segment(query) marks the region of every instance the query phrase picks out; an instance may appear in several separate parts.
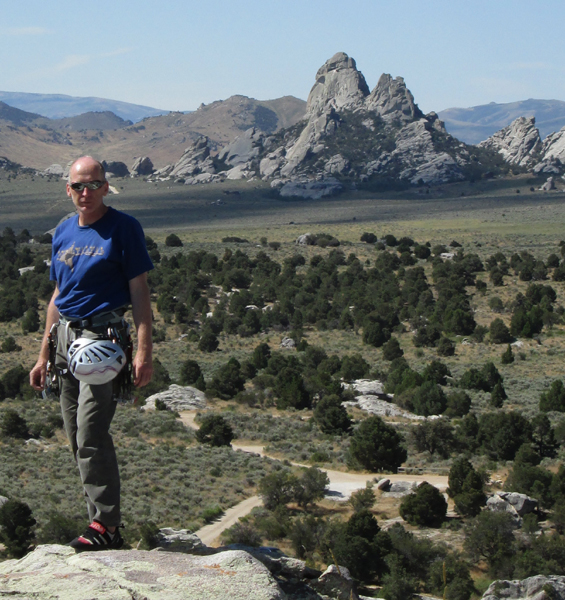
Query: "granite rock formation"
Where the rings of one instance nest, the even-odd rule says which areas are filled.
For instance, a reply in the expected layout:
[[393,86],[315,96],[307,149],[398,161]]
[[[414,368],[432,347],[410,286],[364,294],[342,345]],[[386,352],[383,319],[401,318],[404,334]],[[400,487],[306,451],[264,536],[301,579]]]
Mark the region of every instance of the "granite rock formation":
[[153,163],[149,157],[138,157],[132,167],[130,173],[132,177],[137,176],[146,176],[150,175],[155,171]]
[[495,134],[479,144],[479,147],[491,149],[499,152],[507,163],[525,167],[531,166],[537,162],[542,148],[542,142],[540,136],[539,131],[535,126],[535,117],[519,117],[508,126],[495,133]]
[[145,410],[155,410],[156,401],[159,400],[165,404],[169,410],[178,411],[200,409],[206,408],[206,402],[205,395],[202,391],[190,386],[180,386],[175,384],[171,384],[168,389],[148,397],[143,408]]
[[538,575],[522,580],[515,580],[511,581],[503,580],[499,580],[492,583],[483,595],[482,600],[565,600],[565,577],[561,576],[548,576]]
[[129,600],[133,599],[158,600],[165,598],[173,600],[301,600],[347,600],[360,598],[346,567],[330,565],[324,573],[309,567],[301,560],[288,557],[275,548],[251,548],[240,545],[217,549],[209,548],[200,543],[197,537],[185,531],[161,530],[159,547],[152,551],[129,550],[88,552],[77,554],[69,546],[53,545],[40,546],[20,560],[8,560],[0,564],[0,597],[43,600]]
[[40,547],[20,560],[9,560],[0,564],[0,595],[18,598],[73,600],[130,600],[134,598],[143,598],[147,600],[161,600],[165,598],[177,600],[224,600],[227,596],[232,600],[282,600],[287,598],[265,566],[244,551],[228,551],[209,556],[197,556],[173,552],[115,551],[104,551],[76,554],[72,548],[58,545],[46,545]]

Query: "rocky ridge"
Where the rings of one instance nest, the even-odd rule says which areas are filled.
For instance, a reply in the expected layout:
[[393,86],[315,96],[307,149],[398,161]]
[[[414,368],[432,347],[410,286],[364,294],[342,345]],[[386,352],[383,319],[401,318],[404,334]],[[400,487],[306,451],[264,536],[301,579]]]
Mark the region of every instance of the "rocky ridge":
[[[403,78],[383,73],[374,89],[370,90],[354,59],[341,52],[336,54],[319,69],[307,102],[305,119],[292,127],[273,133],[266,133],[255,127],[250,128],[220,150],[211,170],[210,157],[214,155],[213,142],[207,138],[201,138],[188,147],[179,162],[151,175],[153,179],[184,181],[190,184],[227,179],[248,179],[260,177],[279,190],[281,196],[317,198],[338,193],[346,187],[375,182],[406,185],[439,184],[463,179],[467,176],[466,169],[473,160],[471,149],[450,136],[435,113],[424,115],[417,105]],[[186,173],[187,156],[190,163],[190,172]],[[195,155],[205,148],[206,152],[200,156]]]
[[542,142],[540,136],[539,131],[535,126],[535,117],[519,117],[508,126],[495,133],[495,134],[479,144],[479,147],[491,149],[500,153],[506,162],[524,167],[532,166],[538,162],[542,148]]

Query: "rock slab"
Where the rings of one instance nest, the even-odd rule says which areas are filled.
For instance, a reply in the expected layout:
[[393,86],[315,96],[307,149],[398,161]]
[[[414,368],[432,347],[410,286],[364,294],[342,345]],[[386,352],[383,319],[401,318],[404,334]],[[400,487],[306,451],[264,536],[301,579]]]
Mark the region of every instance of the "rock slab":
[[501,580],[493,582],[486,591],[481,600],[499,600],[503,598],[513,600],[565,600],[565,577],[561,576],[544,576],[538,575],[522,580],[512,580],[514,581]]
[[178,553],[135,551],[105,551],[75,554],[73,549],[59,545],[44,545],[20,560],[10,560],[0,564],[0,596],[23,600],[93,600],[130,600],[134,598],[148,600],[212,600],[284,600],[286,597],[266,567],[244,551],[228,551],[210,556],[195,556]]

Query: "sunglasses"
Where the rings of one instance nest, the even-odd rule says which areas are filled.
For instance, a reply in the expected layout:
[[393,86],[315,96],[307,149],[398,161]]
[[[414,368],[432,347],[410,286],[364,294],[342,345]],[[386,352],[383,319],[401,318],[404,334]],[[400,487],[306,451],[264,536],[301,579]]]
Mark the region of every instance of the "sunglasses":
[[90,190],[97,190],[104,186],[106,182],[104,181],[95,180],[95,181],[88,182],[82,183],[84,182],[75,182],[69,184],[72,189],[78,192],[82,192],[86,188]]

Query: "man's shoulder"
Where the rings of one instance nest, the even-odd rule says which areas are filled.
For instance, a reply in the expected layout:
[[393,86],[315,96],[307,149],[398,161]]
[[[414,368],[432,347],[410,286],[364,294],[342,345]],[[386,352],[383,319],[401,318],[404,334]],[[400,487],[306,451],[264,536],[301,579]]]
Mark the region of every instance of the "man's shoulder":
[[138,220],[134,217],[122,211],[116,209],[112,207],[109,207],[109,217],[112,221],[121,223],[119,225],[125,224],[129,224],[133,225],[138,226],[140,225]]

